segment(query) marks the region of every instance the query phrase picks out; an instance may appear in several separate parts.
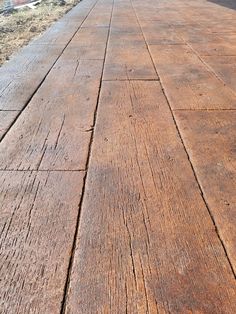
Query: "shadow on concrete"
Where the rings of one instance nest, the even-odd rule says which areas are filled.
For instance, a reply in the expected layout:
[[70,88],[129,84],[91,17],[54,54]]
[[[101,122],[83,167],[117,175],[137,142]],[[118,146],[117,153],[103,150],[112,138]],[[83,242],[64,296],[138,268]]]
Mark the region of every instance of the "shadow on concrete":
[[236,0],[207,0],[210,2],[226,7],[232,9],[236,10]]

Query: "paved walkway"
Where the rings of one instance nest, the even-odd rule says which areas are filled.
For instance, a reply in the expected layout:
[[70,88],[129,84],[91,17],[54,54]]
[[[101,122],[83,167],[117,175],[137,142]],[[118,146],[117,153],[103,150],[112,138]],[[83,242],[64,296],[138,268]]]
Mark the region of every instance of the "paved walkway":
[[94,313],[121,314],[125,313],[236,314],[236,286],[235,282],[236,262],[236,146],[236,6],[233,1],[215,0],[210,1],[200,0],[84,0],[38,39],[35,40],[0,70],[0,255],[0,312],[9,314],[44,313]]

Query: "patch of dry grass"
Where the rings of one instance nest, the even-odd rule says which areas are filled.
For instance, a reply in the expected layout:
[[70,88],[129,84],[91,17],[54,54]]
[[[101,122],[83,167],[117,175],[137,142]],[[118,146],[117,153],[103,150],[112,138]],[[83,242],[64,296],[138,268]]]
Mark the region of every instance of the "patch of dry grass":
[[42,0],[42,2],[38,5],[36,9],[25,8],[15,12],[8,16],[0,15],[0,65],[2,65],[5,61],[9,59],[12,53],[17,51],[21,47],[28,43],[32,38],[38,36],[44,32],[48,27],[50,25],[61,17],[81,0],[66,0],[66,4],[62,6],[57,0]]

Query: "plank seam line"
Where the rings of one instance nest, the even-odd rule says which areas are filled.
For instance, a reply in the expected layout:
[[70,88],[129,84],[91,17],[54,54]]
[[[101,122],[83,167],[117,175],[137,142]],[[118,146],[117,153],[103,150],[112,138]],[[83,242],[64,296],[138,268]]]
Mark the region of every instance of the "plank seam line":
[[158,76],[156,79],[105,79],[101,81],[106,82],[114,82],[119,81],[117,82],[123,81],[121,82],[126,81],[159,81],[159,80]]
[[86,187],[87,175],[89,167],[90,160],[92,148],[92,146],[94,138],[95,127],[96,123],[100,97],[102,84],[102,78],[104,73],[106,54],[107,54],[108,42],[110,37],[111,21],[113,12],[114,4],[114,0],[112,2],[112,6],[110,20],[109,29],[108,31],[107,38],[105,46],[105,50],[103,62],[99,88],[97,98],[95,110],[94,112],[93,123],[90,141],[88,149],[88,153],[86,163],[86,169],[85,174],[83,180],[83,184],[80,201],[78,207],[78,212],[75,230],[71,253],[69,262],[67,272],[66,282],[65,282],[63,298],[61,303],[61,307],[60,314],[64,314],[66,312],[68,292],[69,292],[70,282],[72,269],[74,262],[75,252],[76,248],[76,244],[79,228],[82,209]]
[[[200,55],[188,42],[184,41],[186,44],[193,52],[205,66],[207,68],[208,72],[209,72],[215,76],[221,83],[229,89],[234,96],[236,96],[236,92],[229,86],[226,83],[215,71],[209,64],[208,66],[208,63],[204,61],[204,60]],[[210,55],[204,55],[207,56],[212,56]]]
[[171,43],[165,44],[167,43],[163,43],[159,42],[161,43],[150,43],[147,45],[152,46],[166,46],[166,45],[170,46],[168,45],[173,46],[182,46],[180,45],[184,46],[185,45],[184,41],[183,43]]
[[[179,129],[173,112],[169,101],[159,75],[158,74],[156,67],[147,43],[144,36],[139,20],[136,13],[135,9],[133,8],[138,22],[144,39],[146,44],[147,49],[149,53],[151,59],[154,65],[154,70],[155,68],[156,73],[160,79],[160,85],[164,96],[167,102],[169,109],[170,110],[175,127],[179,136],[185,152],[191,168],[193,172],[194,177],[198,186],[199,192],[205,205],[211,220],[214,226],[216,234],[220,242],[224,252],[230,268],[234,277],[235,280],[236,278],[236,274],[233,267],[223,240],[220,235],[219,232],[218,228],[213,215],[208,204],[199,181],[196,173],[184,142]],[[130,0],[131,2],[132,4],[132,0]],[[133,7],[133,3],[132,6]]]
[[[212,221],[218,238],[223,248],[226,258],[227,259],[232,272],[235,279],[236,279],[236,274],[234,270],[233,266],[230,259],[225,245],[223,240],[220,235],[214,216],[211,211],[206,198],[203,191],[202,187],[198,179],[198,177],[193,165],[189,154],[185,145],[184,141],[182,137],[175,118],[170,106],[169,102],[167,101],[170,108],[171,113],[178,133],[183,146],[189,162],[191,167],[197,184],[202,198],[206,207],[210,217]],[[167,100],[167,98],[163,87],[162,89],[164,94]]]
[[142,36],[146,47],[148,53],[150,57],[151,62],[153,66],[153,68],[157,76],[157,79],[156,80],[160,81],[160,76],[159,76],[155,66],[154,61],[150,53],[147,42],[146,41],[146,37],[145,39],[144,33],[139,20],[135,9],[133,5],[132,0],[130,0],[130,3],[135,15],[135,17],[139,26],[141,33]]
[[18,119],[19,117],[23,112],[31,101],[42,85],[51,71],[54,66],[62,55],[65,50],[68,46],[76,34],[79,30],[86,19],[97,3],[99,1],[97,0],[89,11],[88,13],[82,21],[82,23],[80,24],[67,43],[49,69],[45,75],[42,80],[36,88],[32,94],[28,99],[22,108],[14,119],[11,123],[6,131],[2,136],[0,139],[0,143],[2,142],[5,137],[14,125]]

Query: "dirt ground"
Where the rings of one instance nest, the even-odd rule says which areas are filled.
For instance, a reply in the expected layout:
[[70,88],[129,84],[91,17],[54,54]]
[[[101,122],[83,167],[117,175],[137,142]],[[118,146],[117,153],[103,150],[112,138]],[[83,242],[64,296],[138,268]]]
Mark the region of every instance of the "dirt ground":
[[[23,9],[15,11],[9,15],[0,14],[0,66],[7,60],[9,60],[10,56],[15,52],[21,47],[25,45],[34,37],[38,36],[44,32],[51,24],[57,20],[67,12],[81,0],[66,0],[65,5],[60,5],[59,0],[42,0],[42,2],[37,5],[35,9],[31,9],[26,7]],[[0,8],[3,7],[3,0],[0,0]]]

